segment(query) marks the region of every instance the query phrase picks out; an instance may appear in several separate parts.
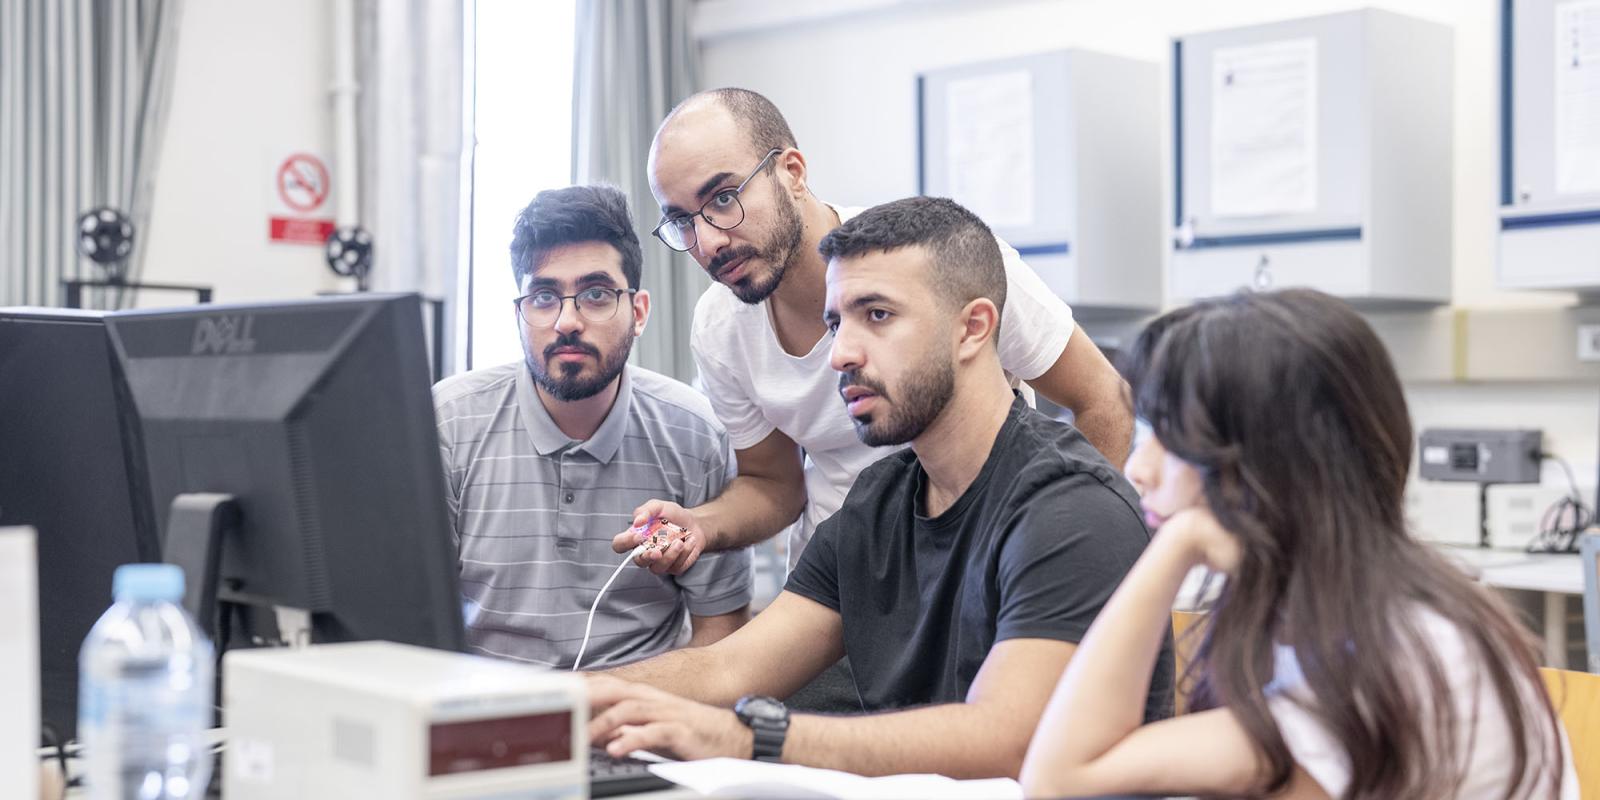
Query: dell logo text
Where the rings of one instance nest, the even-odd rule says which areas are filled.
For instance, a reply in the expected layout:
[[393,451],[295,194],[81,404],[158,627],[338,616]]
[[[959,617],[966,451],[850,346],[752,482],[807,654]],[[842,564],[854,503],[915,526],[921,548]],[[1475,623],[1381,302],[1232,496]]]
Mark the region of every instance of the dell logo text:
[[255,352],[256,342],[252,335],[254,316],[250,315],[202,317],[195,328],[191,354],[198,355],[247,354]]

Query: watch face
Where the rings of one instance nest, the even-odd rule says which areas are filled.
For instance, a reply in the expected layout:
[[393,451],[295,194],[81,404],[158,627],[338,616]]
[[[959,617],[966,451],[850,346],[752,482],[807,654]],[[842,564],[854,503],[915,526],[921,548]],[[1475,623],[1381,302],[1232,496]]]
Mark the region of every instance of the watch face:
[[741,699],[735,712],[748,720],[764,720],[777,721],[787,718],[787,708],[780,702],[772,698],[759,696],[752,696]]

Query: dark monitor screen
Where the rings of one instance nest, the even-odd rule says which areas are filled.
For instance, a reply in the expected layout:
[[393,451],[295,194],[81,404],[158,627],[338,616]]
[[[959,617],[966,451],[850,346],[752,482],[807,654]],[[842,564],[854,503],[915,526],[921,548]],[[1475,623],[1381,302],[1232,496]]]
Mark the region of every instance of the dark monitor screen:
[[225,496],[237,507],[237,519],[221,532],[215,584],[225,623],[231,610],[285,607],[310,612],[312,641],[386,640],[459,651],[464,645],[456,552],[451,542],[419,299],[416,295],[363,295],[300,302],[121,312],[106,316],[107,331],[144,446],[142,468],[168,560],[173,562],[174,500]]
[[159,560],[159,546],[146,493],[129,484],[130,456],[138,450],[131,437],[136,426],[124,423],[114,393],[113,366],[101,313],[45,309],[0,309],[0,525],[29,525],[37,530],[42,719],[65,741],[75,736],[79,649],[91,626],[111,603],[112,572],[123,563]]

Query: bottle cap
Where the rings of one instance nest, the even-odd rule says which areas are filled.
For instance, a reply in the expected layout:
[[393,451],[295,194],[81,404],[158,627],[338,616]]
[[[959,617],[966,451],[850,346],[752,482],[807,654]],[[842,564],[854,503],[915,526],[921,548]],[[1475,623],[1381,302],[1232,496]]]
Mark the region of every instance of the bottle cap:
[[117,601],[142,601],[161,600],[176,601],[182,598],[185,588],[184,573],[178,565],[158,563],[139,563],[119,566],[114,573],[113,594]]

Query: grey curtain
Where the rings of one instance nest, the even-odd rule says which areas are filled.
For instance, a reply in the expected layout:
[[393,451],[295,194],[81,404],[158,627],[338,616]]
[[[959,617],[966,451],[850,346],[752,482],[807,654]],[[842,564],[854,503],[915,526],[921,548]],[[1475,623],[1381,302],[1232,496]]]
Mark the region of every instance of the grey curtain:
[[[131,217],[141,239],[147,239],[152,190],[171,91],[181,0],[0,0],[0,305],[56,305],[62,301],[61,279],[97,277],[93,264],[76,252],[74,226],[78,215],[91,208],[108,204]],[[128,277],[133,281],[142,273],[142,248],[136,245]]]
[[357,42],[357,148],[359,152],[359,222],[374,236],[374,260],[370,285],[376,291],[415,291],[447,302],[444,375],[454,372],[456,320],[460,314],[456,288],[460,271],[466,117],[465,94],[466,44],[464,0],[357,0],[355,21]]
[[673,106],[699,88],[698,50],[688,30],[691,0],[578,0],[573,103],[573,182],[579,184],[609,182],[627,193],[644,251],[642,286],[652,294],[652,312],[647,331],[635,344],[632,360],[644,367],[689,382],[695,375],[689,348],[689,332],[695,302],[709,283],[702,270],[685,255],[674,254],[649,235],[660,213],[649,188],[646,163],[650,142],[658,124]]

